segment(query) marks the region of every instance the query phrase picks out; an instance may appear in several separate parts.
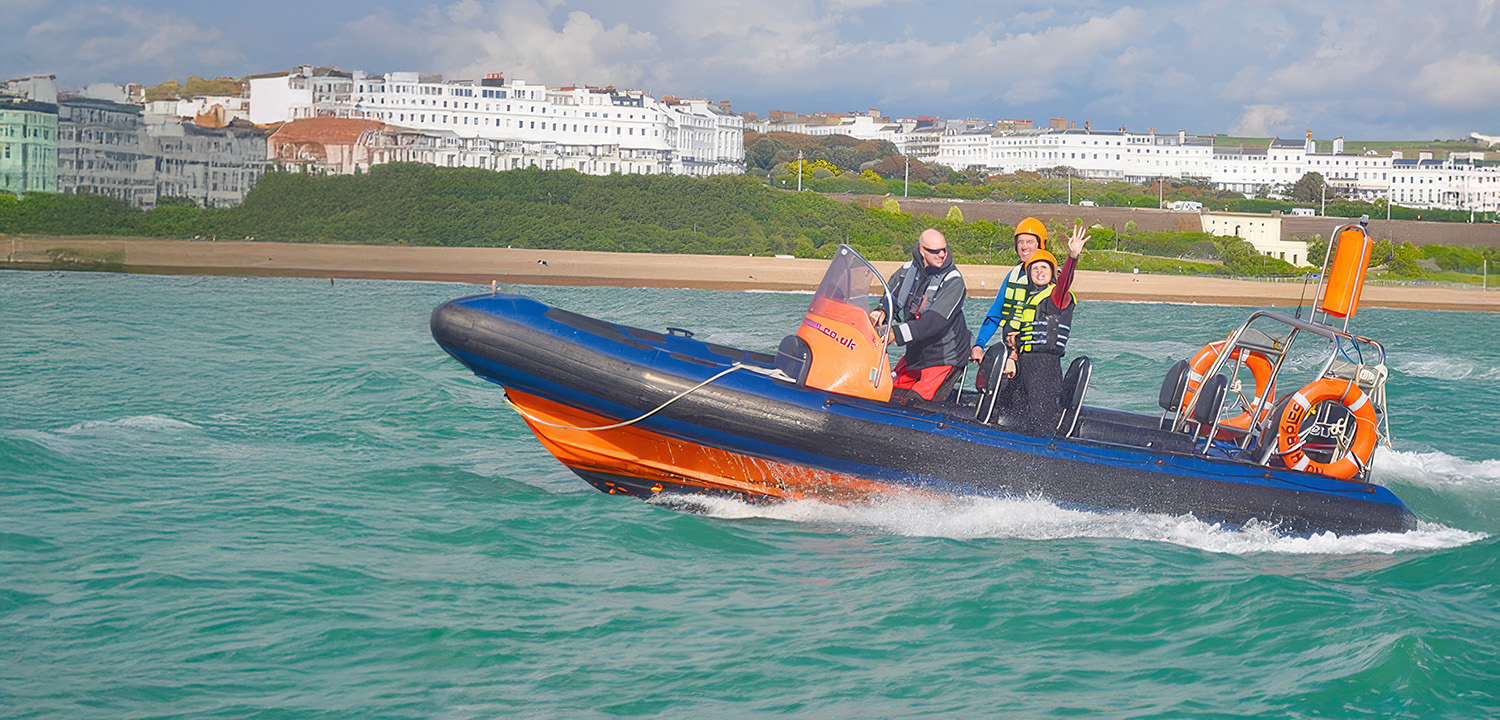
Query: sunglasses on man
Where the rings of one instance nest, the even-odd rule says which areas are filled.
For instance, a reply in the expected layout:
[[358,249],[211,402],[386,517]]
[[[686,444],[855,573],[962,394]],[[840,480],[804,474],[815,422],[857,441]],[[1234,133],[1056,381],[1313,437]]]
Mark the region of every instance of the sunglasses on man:
[[920,246],[922,251],[934,255],[938,255],[943,254],[948,252],[948,247],[938,248],[929,248],[924,246]]

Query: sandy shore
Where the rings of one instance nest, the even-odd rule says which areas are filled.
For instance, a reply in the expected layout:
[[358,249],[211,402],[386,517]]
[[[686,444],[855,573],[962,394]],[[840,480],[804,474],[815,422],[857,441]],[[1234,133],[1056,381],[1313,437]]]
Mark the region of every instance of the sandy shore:
[[[464,282],[487,286],[494,282],[509,284],[666,287],[736,290],[812,290],[828,265],[822,260],[767,257],[638,254],[495,248],[462,248],[248,242],[0,236],[1,269],[53,267],[48,250],[64,248],[89,257],[110,257],[115,263],[109,268],[143,273],[397,279]],[[1294,305],[1303,292],[1302,284],[1229,280],[1182,276],[1081,272],[1074,286],[1079,299],[1223,304],[1251,306]],[[1375,307],[1500,312],[1500,291],[1448,288],[1371,285],[1364,290],[1362,306]],[[993,296],[1006,267],[962,266],[972,297]],[[887,276],[898,263],[875,263]]]

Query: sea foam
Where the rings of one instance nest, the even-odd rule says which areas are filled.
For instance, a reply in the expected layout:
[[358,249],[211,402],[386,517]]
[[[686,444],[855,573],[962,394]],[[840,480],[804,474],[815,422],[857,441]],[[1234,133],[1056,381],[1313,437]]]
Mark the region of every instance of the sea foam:
[[21,429],[5,431],[7,436],[34,443],[54,452],[65,452],[87,446],[123,444],[129,446],[162,441],[177,433],[200,430],[200,426],[185,421],[158,415],[142,415],[114,419],[90,420],[54,430]]
[[1440,452],[1417,452],[1393,450],[1383,447],[1377,447],[1374,463],[1374,481],[1381,484],[1397,483],[1439,490],[1484,488],[1500,490],[1500,459],[1488,459],[1480,461],[1467,460]]
[[656,502],[694,510],[721,519],[766,519],[873,531],[909,537],[939,537],[960,540],[1006,539],[1061,540],[1084,538],[1107,538],[1170,543],[1211,552],[1241,555],[1257,553],[1311,554],[1386,554],[1457,547],[1488,536],[1422,521],[1413,531],[1341,536],[1331,532],[1304,536],[1284,536],[1273,527],[1254,523],[1242,528],[1204,522],[1192,516],[1123,511],[1117,512],[1092,512],[1061,507],[1044,499],[964,498],[904,498],[845,505],[806,500],[767,505],[754,505],[721,498],[678,498],[662,498]]
[[[1397,364],[1392,368],[1395,372],[1424,378],[1447,381],[1464,380],[1472,377],[1480,370],[1475,363],[1469,360],[1443,356],[1422,356]],[[1496,369],[1492,368],[1480,374],[1481,378],[1493,378]]]
[[166,432],[199,429],[198,425],[188,422],[158,415],[143,415],[114,419],[85,421],[54,432],[61,434],[106,433],[116,431],[143,432]]

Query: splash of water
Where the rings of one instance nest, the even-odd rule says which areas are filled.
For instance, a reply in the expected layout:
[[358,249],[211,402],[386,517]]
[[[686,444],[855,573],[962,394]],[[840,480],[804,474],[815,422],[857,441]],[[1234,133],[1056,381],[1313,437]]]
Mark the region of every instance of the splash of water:
[[734,520],[757,518],[864,530],[911,537],[937,537],[961,540],[990,539],[1061,540],[1083,538],[1109,538],[1170,543],[1211,552],[1241,555],[1260,553],[1307,554],[1384,554],[1452,548],[1480,540],[1488,536],[1422,521],[1413,531],[1342,536],[1330,532],[1304,537],[1285,536],[1272,527],[1254,523],[1242,528],[1204,522],[1190,515],[1171,515],[1128,511],[1103,513],[1064,508],[1044,499],[962,498],[910,498],[890,499],[864,504],[840,505],[808,500],[758,506],[729,499],[679,496],[662,498],[655,501],[719,518]]
[[1382,484],[1397,483],[1442,490],[1466,490],[1478,488],[1500,490],[1500,459],[1473,461],[1438,452],[1411,452],[1378,447],[1374,463],[1374,480]]

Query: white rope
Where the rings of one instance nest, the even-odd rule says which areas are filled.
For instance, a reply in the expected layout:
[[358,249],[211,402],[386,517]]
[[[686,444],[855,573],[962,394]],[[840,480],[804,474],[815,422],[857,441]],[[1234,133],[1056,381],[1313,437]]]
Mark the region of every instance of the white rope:
[[588,432],[593,432],[620,428],[639,422],[655,414],[678,400],[736,370],[743,369],[753,369],[736,362],[730,367],[686,390],[681,392],[655,408],[635,418],[607,425],[594,427],[582,428],[564,424],[551,423],[540,419],[517,405],[506,395],[506,402],[519,414],[531,422],[549,427],[564,429],[570,429]]

